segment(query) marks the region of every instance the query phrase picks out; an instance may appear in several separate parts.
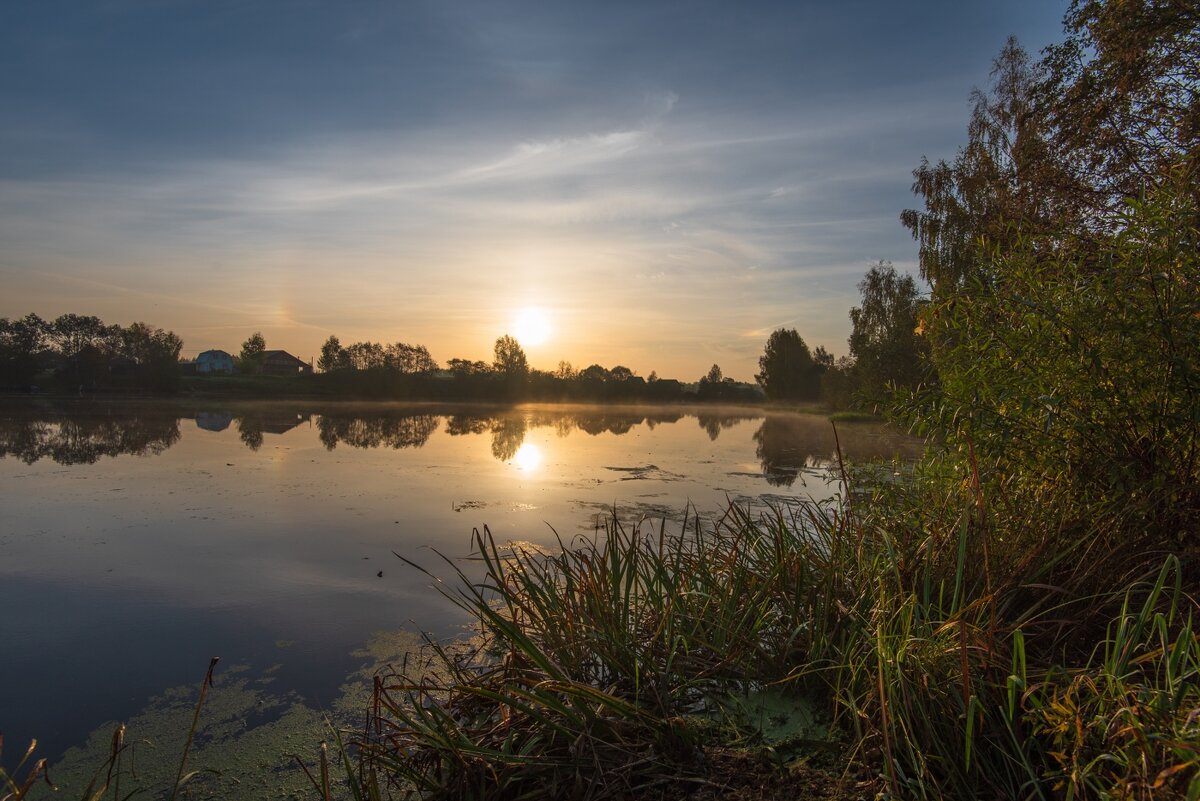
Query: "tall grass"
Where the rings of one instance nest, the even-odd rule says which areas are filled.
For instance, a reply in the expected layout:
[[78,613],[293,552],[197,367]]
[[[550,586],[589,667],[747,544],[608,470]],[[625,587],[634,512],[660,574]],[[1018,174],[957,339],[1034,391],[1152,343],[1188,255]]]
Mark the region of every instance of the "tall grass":
[[[998,493],[987,497],[974,468],[951,482],[936,464],[926,463],[931,472],[903,486],[880,487],[871,503],[860,504],[856,520],[873,562],[860,562],[858,589],[870,595],[871,618],[855,647],[841,652],[842,701],[864,723],[859,733],[880,742],[888,786],[899,796],[917,798],[1129,798],[1178,797],[1179,786],[1200,781],[1196,720],[1200,713],[1200,683],[1191,618],[1197,609],[1194,580],[1176,555],[1114,553],[1095,548],[1100,532],[1078,523],[1048,488],[1044,506],[1028,506]],[[1100,687],[1080,714],[1086,730],[1093,716],[1114,720],[1128,713],[1134,698],[1156,698],[1156,713],[1140,715],[1140,746],[1120,738],[1065,747],[1080,730],[1059,729],[1054,698]],[[1087,754],[1089,773],[1073,762],[1064,781],[1062,753]],[[1173,750],[1150,746],[1164,739],[1178,746]],[[1114,661],[1114,654],[1134,654],[1138,660]]]
[[[827,646],[814,639],[822,629],[811,622],[828,615],[833,596],[823,574],[830,563],[829,542],[807,535],[819,530],[793,515],[757,520],[733,506],[723,518],[708,526],[693,516],[677,532],[625,526],[614,516],[600,535],[550,555],[500,547],[486,528],[473,536],[486,576],[473,583],[448,559],[457,584],[447,594],[475,618],[482,638],[468,651],[435,647],[447,678],[435,682],[401,672],[380,684],[374,732],[359,745],[376,774],[400,777],[425,792],[453,797],[536,797],[572,794],[587,786],[595,794],[640,792],[662,783],[702,773],[701,747],[724,698],[792,678],[792,665],[812,662]],[[823,516],[821,507],[807,506],[806,516]]]
[[472,581],[451,559],[443,562],[453,579],[438,586],[475,619],[480,638],[469,645],[430,645],[437,672],[401,668],[378,682],[371,724],[356,737],[358,793],[373,798],[414,792],[431,798],[613,797],[710,782],[713,748],[753,742],[754,721],[735,720],[733,698],[780,692],[813,710],[828,725],[820,746],[811,735],[801,745],[838,753],[837,768],[849,776],[867,766],[890,795],[907,798],[1196,798],[1200,790],[1200,651],[1192,625],[1197,606],[1188,572],[1176,556],[1095,554],[1093,533],[1065,515],[1055,522],[1052,489],[1041,509],[1008,502],[994,485],[985,490],[974,464],[956,481],[946,480],[952,466],[929,462],[908,480],[855,494],[855,502],[806,503],[757,515],[735,504],[713,522],[691,515],[679,529],[623,525],[615,514],[594,537],[563,545],[554,555],[506,548],[485,529],[473,535],[484,578]]
[[[5,794],[0,797],[0,801],[21,801],[27,797],[40,778],[50,784],[48,773],[48,761],[43,758],[35,758],[37,747],[37,741],[33,740],[20,760],[11,771],[6,771],[0,764],[0,788]],[[4,737],[0,736],[0,757],[3,756]]]

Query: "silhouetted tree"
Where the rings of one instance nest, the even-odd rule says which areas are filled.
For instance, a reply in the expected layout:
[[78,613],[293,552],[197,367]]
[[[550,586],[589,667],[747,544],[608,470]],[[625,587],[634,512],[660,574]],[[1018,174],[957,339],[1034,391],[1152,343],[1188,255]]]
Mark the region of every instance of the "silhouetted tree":
[[497,339],[494,346],[494,369],[508,379],[522,381],[529,374],[529,368],[526,356],[518,341],[510,335],[504,335]]
[[633,371],[629,368],[621,365],[616,365],[609,372],[610,379],[616,381],[626,381],[633,377],[634,375]]
[[349,359],[345,349],[341,345],[339,339],[332,334],[321,347],[321,353],[317,365],[322,372],[330,372],[349,368]]
[[243,373],[257,372],[261,368],[266,348],[266,343],[262,333],[255,331],[242,345],[239,360],[239,367]]
[[910,275],[899,275],[889,261],[879,261],[858,284],[862,297],[861,305],[850,310],[852,331],[849,341],[850,356],[855,360],[855,373],[861,391],[868,396],[877,398],[890,385],[910,387],[920,383],[924,371],[922,355],[927,352],[927,343],[917,332],[918,316],[922,301],[915,281]]
[[137,383],[143,388],[155,391],[172,391],[177,388],[179,376],[178,359],[184,342],[173,332],[160,329],[141,322],[135,322],[121,332],[121,355],[133,362]]
[[1171,180],[1173,170],[1191,171],[1191,202],[1200,206],[1200,183],[1193,178],[1200,167],[1200,102],[1196,64],[1200,62],[1200,15],[1194,2],[1126,2],[1111,0],[1074,0],[1066,17],[1067,41],[1047,48],[1043,59],[1035,61],[1011,38],[994,61],[989,88],[972,93],[973,107],[965,143],[952,162],[922,163],[914,172],[913,191],[922,198],[924,209],[904,211],[900,219],[918,241],[921,275],[931,283],[936,303],[967,292],[987,291],[999,262],[991,257],[1037,240],[1042,256],[1071,249],[1074,255],[1102,270],[1098,238],[1121,229],[1126,203]]
[[385,365],[391,369],[404,374],[421,374],[433,372],[437,369],[437,364],[432,358],[426,348],[421,345],[411,345],[401,342],[388,346],[384,355]]
[[[112,351],[119,340],[114,339],[114,331],[105,325],[98,317],[73,314],[63,314],[50,324],[48,332],[51,343],[65,359],[70,360],[75,358],[87,348],[91,348],[101,351]],[[117,332],[121,330],[116,326]]]
[[472,376],[482,376],[487,375],[491,372],[491,368],[486,362],[480,361],[473,361],[466,359],[454,358],[447,361],[448,368],[456,377],[461,378]]
[[16,320],[0,319],[0,383],[11,385],[29,385],[37,372],[39,355],[45,350],[47,338],[48,324],[35,313]]
[[760,372],[755,377],[770,400],[805,400],[817,397],[819,390],[819,368],[808,348],[796,330],[780,328],[772,333],[766,345],[764,355],[759,358]]
[[63,358],[58,370],[58,378],[75,388],[93,390],[106,387],[109,383],[112,363],[120,345],[122,329],[118,326],[107,327],[98,317],[73,314],[63,314],[48,326],[47,334],[50,345]]
[[598,364],[593,364],[578,373],[578,379],[588,382],[601,383],[607,381],[610,376],[609,370]]
[[353,370],[364,371],[385,366],[385,350],[381,344],[372,342],[356,342],[347,347],[347,358]]
[[835,364],[824,371],[821,376],[821,399],[826,408],[832,411],[848,409],[853,405],[855,388],[854,360],[847,356],[842,356]]
[[924,199],[924,210],[904,210],[900,219],[919,243],[921,275],[933,286],[935,297],[946,297],[966,289],[975,278],[987,278],[979,273],[986,261],[980,257],[989,247],[1010,245],[1023,236],[1057,224],[1068,225],[1068,217],[1079,216],[1058,200],[1061,175],[1046,152],[1046,132],[1033,95],[1040,69],[1012,38],[994,61],[991,88],[973,92],[973,108],[968,128],[968,141],[951,163],[943,161],[931,165],[926,159],[914,172],[913,191]]

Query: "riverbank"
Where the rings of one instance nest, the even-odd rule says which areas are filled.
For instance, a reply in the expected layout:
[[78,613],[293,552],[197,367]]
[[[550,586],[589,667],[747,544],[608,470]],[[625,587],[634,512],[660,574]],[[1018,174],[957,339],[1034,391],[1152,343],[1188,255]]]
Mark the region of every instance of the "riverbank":
[[443,650],[438,677],[400,670],[377,685],[372,724],[354,741],[368,788],[385,794],[413,784],[431,797],[517,797],[536,791],[562,798],[587,785],[595,797],[736,797],[747,776],[729,773],[730,759],[774,769],[749,769],[765,798],[784,797],[798,777],[823,777],[833,797],[967,797],[1193,798],[1200,787],[1200,647],[1192,623],[1198,617],[1195,553],[1158,551],[1131,558],[1124,550],[1096,548],[1101,530],[1047,535],[1054,509],[1014,509],[953,489],[926,471],[890,487],[876,487],[859,509],[827,502],[756,518],[735,506],[711,527],[694,518],[674,532],[611,521],[602,535],[551,555],[503,548],[485,528],[474,538],[487,578],[470,582],[447,560],[448,595],[476,620],[485,642],[471,651]]

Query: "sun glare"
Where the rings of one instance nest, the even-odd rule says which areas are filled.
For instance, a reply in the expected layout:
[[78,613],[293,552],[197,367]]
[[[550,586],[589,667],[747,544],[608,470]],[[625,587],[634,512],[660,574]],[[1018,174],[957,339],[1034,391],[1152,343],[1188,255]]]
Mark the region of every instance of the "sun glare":
[[521,445],[511,461],[523,472],[531,472],[537,469],[541,463],[542,459],[542,455],[540,450],[537,446],[530,443],[526,443]]
[[526,307],[517,312],[514,321],[514,335],[520,344],[524,346],[535,346],[543,344],[549,339],[551,332],[549,317],[543,309],[532,307]]

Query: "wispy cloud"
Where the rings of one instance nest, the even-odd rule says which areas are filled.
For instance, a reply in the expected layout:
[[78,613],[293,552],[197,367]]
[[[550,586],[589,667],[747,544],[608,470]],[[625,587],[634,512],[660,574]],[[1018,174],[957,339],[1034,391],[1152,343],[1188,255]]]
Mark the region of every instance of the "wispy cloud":
[[464,169],[456,176],[460,181],[468,183],[497,177],[516,178],[557,175],[619,159],[635,150],[646,137],[645,131],[628,130],[563,139],[553,139],[523,142],[515,146],[511,152],[497,161]]

